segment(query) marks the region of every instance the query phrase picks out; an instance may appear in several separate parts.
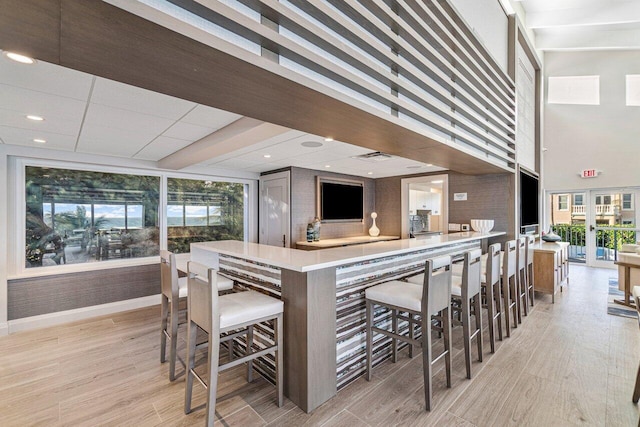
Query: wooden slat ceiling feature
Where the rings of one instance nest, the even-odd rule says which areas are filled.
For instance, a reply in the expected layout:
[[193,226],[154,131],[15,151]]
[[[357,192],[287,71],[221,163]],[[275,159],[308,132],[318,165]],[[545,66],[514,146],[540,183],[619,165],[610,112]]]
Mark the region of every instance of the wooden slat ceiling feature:
[[471,174],[513,172],[512,165],[491,158],[481,159],[475,151],[433,134],[428,134],[420,127],[361,103],[354,104],[352,99],[336,91],[328,91],[320,84],[282,67],[266,58],[257,56],[219,39],[216,49],[99,0],[63,0],[42,3],[36,0],[4,0],[0,20],[0,49],[21,51],[43,60],[81,71],[287,127],[318,135],[330,135],[339,140],[371,149]]

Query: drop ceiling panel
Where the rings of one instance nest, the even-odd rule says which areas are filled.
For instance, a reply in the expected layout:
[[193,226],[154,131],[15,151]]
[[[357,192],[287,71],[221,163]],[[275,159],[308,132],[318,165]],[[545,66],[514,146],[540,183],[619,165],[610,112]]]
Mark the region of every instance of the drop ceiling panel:
[[160,136],[143,148],[136,154],[135,153],[134,158],[145,160],[150,160],[157,161],[167,156],[184,147],[188,146],[192,142],[179,139],[171,138]]
[[117,108],[160,117],[169,119],[178,120],[196,107],[196,103],[183,100],[137,87],[101,78],[96,79],[90,102],[93,104],[99,104]]
[[234,159],[230,159],[217,163],[215,167],[219,167],[227,169],[241,169],[256,168],[256,167],[260,168],[265,164],[260,162],[252,162],[235,158]]
[[176,122],[162,134],[163,136],[178,139],[186,140],[192,142],[196,141],[210,134],[216,130],[213,128],[207,127],[181,122]]
[[52,115],[48,115],[48,119],[40,122],[32,121],[26,118],[23,111],[17,111],[0,108],[0,125],[30,130],[35,133],[40,132],[48,132],[72,136],[75,138],[79,131],[80,127],[80,121],[70,116],[66,116],[52,117]]
[[217,129],[221,128],[241,118],[243,116],[203,105],[198,105],[186,114],[181,120],[183,122],[206,127]]
[[42,93],[62,96],[79,100],[87,100],[89,93],[93,76],[88,74],[40,61],[35,64],[30,65],[17,63],[8,59],[4,55],[0,55],[0,83],[8,85],[23,88]]
[[96,125],[84,128],[79,141],[77,151],[87,153],[112,155],[122,157],[132,157],[152,140],[156,137],[152,135],[135,134],[128,130]]
[[[0,125],[0,137],[5,143],[10,144],[43,148],[58,149],[68,151],[73,151],[75,146],[76,138],[75,136],[39,131],[34,131],[30,129],[24,129]],[[34,138],[46,140],[46,144],[34,142]]]

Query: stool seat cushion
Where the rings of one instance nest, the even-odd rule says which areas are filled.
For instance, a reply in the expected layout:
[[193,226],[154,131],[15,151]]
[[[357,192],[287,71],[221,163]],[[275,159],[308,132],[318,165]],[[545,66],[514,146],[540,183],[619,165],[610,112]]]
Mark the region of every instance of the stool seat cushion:
[[461,293],[462,282],[463,280],[462,276],[457,275],[453,274],[455,275],[452,275],[451,284],[451,292],[452,296],[456,297],[461,298],[462,294]]
[[634,298],[640,298],[640,286],[634,286],[632,290],[632,294]]
[[183,277],[178,279],[178,294],[179,298],[183,298],[187,297],[188,293],[187,284],[187,277]]
[[411,283],[395,280],[371,287],[366,289],[365,293],[366,299],[419,312],[421,311],[422,293],[422,286]]
[[220,330],[252,322],[265,317],[274,316],[283,312],[284,306],[283,301],[263,294],[255,291],[246,291],[219,296],[220,324]]
[[233,280],[219,274],[217,274],[217,286],[219,291],[230,290],[234,289],[233,288]]
[[407,282],[418,285],[423,285],[424,283],[424,273],[423,273],[407,278]]

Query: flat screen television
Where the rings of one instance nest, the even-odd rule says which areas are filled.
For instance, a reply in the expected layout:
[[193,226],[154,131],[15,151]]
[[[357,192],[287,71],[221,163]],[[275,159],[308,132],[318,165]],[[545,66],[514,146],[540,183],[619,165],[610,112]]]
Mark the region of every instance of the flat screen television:
[[319,187],[320,219],[325,222],[332,221],[363,221],[363,184],[356,182],[345,182],[329,181],[319,180]]
[[519,194],[520,204],[520,221],[521,233],[525,233],[531,231],[538,232],[537,227],[533,227],[539,225],[539,185],[538,178],[523,171],[520,171],[520,190]]

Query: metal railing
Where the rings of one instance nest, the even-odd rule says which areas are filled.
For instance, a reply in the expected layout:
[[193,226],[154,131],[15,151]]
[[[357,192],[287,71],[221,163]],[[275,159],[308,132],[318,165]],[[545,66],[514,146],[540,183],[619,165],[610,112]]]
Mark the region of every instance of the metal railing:
[[[595,240],[596,260],[603,261],[617,261],[620,250],[623,244],[635,244],[639,236],[640,228],[624,227],[595,227]],[[551,227],[553,231],[561,237],[562,241],[570,243],[568,256],[570,261],[582,263],[586,262],[586,235],[585,224],[576,225],[556,224]]]

